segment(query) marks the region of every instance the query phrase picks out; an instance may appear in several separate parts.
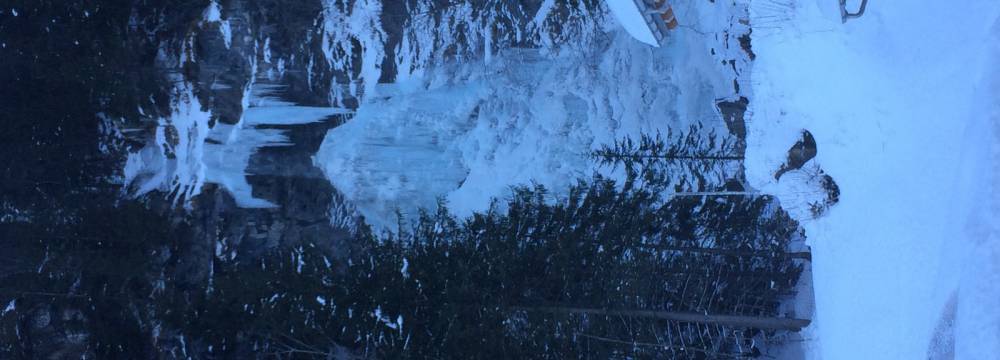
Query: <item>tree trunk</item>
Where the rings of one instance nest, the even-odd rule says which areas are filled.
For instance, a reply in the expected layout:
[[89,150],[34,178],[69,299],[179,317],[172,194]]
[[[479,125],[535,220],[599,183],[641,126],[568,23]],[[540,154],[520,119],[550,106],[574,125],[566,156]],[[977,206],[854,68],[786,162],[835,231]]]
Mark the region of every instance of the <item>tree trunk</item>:
[[654,159],[677,160],[744,160],[744,156],[714,155],[605,155],[612,158],[616,158],[621,160],[628,159]]
[[705,191],[701,192],[679,192],[669,193],[670,196],[746,196],[761,195],[761,192],[734,191]]
[[[761,257],[767,257],[777,253],[765,251],[751,251],[732,249],[704,248],[687,247],[655,244],[640,244],[639,247],[658,250],[675,251],[699,253],[704,253],[722,255],[742,256]],[[801,259],[811,261],[811,253],[807,252],[793,252],[791,253],[780,253],[790,258]]]
[[762,317],[727,315],[719,315],[651,310],[618,310],[587,308],[563,307],[515,307],[512,309],[522,311],[537,312],[600,315],[633,317],[642,318],[653,318],[667,320],[707,324],[714,324],[724,326],[752,328],[776,330],[799,331],[810,324],[810,320],[804,319],[773,317]]

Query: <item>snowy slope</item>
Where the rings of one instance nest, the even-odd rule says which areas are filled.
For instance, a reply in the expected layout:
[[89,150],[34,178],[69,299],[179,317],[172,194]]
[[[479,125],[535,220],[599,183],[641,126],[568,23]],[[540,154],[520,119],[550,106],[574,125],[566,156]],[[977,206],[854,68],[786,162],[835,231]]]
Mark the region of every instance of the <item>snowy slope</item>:
[[[773,175],[802,129],[808,129],[816,138],[818,153],[812,164],[822,166],[840,185],[842,201],[823,218],[803,223],[813,250],[816,315],[809,346],[813,357],[825,359],[916,359],[951,352],[948,339],[953,336],[956,359],[994,359],[1000,352],[1000,278],[1000,233],[997,228],[997,136],[1000,132],[997,120],[997,20],[1000,4],[992,0],[944,1],[871,1],[865,16],[842,25],[835,1],[755,1],[751,6],[751,19],[755,21],[754,48],[758,55],[753,72],[752,120],[749,125],[748,180],[759,189],[795,201],[797,184],[787,176],[777,183]],[[954,333],[948,331],[947,301],[957,293]]]
[[[403,56],[398,59],[401,69],[412,69],[395,83],[376,87],[377,97],[367,97],[350,122],[330,131],[314,160],[323,169],[334,186],[347,195],[372,224],[392,227],[397,209],[405,215],[413,215],[417,208],[434,208],[437,198],[445,198],[458,216],[489,207],[490,199],[507,196],[509,187],[537,182],[559,193],[577,179],[589,177],[596,165],[586,156],[593,149],[626,135],[637,137],[640,132],[666,131],[668,126],[684,130],[689,123],[701,121],[723,134],[728,133],[715,108],[715,100],[733,97],[733,75],[710,52],[713,37],[694,31],[678,32],[663,48],[652,48],[629,37],[603,13],[576,18],[593,22],[567,43],[594,45],[584,47],[568,46],[557,52],[544,42],[539,49],[503,49],[457,63],[437,63]],[[440,36],[412,35],[418,46],[447,49]],[[698,11],[723,12],[730,9],[705,3],[705,7],[686,9],[693,19]],[[544,25],[547,10],[544,4],[535,23]],[[703,14],[705,19],[727,19],[720,14]],[[712,22],[697,25],[710,29],[721,25]]]

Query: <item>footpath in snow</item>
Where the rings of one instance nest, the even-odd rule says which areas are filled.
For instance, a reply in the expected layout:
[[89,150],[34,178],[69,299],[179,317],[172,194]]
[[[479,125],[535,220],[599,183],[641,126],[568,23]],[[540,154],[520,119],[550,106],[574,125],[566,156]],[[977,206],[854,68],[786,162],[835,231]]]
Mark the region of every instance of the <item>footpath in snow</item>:
[[752,2],[753,49],[758,56],[754,64],[747,158],[748,180],[758,189],[795,202],[800,177],[783,177],[778,182],[773,175],[804,128],[815,136],[818,154],[806,168],[821,167],[837,181],[841,191],[840,203],[819,219],[803,221],[812,246],[816,310],[813,326],[807,330],[807,351],[816,359],[910,359],[933,358],[994,359],[1000,354],[1000,226],[997,195],[998,153],[1000,82],[997,20],[1000,3],[994,0],[937,1],[870,1],[865,16],[842,24],[836,0],[769,0]]

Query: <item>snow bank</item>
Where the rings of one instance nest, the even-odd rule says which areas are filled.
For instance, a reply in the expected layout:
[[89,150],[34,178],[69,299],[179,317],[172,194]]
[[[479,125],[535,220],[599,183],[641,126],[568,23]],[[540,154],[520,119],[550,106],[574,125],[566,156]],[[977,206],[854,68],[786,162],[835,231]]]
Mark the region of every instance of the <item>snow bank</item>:
[[[811,333],[815,336],[812,357],[826,359],[873,358],[884,359],[926,359],[928,348],[935,338],[955,336],[955,358],[984,359],[1000,354],[1000,313],[996,307],[1000,292],[1000,245],[996,216],[997,132],[996,39],[994,24],[1000,11],[1000,2],[982,0],[958,2],[935,1],[913,2],[873,1],[864,17],[842,24],[835,1],[786,1],[752,2],[751,9],[755,27],[753,47],[759,56],[754,68],[747,172],[748,180],[759,189],[787,200],[796,197],[796,176],[774,180],[774,174],[802,129],[808,129],[816,138],[818,153],[811,165],[823,167],[840,185],[841,201],[826,217],[804,223],[813,251],[816,316]],[[933,334],[950,296],[957,291],[958,310],[954,333]],[[992,66],[985,84],[982,76]]]
[[[983,79],[975,83],[974,109],[968,125],[965,130],[966,142],[962,143],[962,186],[972,191],[964,197],[969,205],[967,213],[972,214],[965,224],[967,248],[961,261],[961,265],[955,335],[956,358],[974,359],[995,357],[1000,351],[1000,310],[997,305],[1000,301],[1000,192],[997,187],[1000,182],[1000,100],[1000,22],[994,22],[982,44],[987,55]],[[990,13],[984,13],[981,20],[988,20]],[[997,9],[982,9],[993,10],[992,14],[996,19]]]

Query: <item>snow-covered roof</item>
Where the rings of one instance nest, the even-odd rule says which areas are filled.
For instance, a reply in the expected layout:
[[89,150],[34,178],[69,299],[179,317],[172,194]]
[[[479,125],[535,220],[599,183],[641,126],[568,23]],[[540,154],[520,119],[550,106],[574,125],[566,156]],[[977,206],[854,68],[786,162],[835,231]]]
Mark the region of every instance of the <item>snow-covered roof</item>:
[[606,3],[619,22],[631,36],[640,41],[655,47],[659,47],[659,43],[639,4],[634,0],[605,0]]

